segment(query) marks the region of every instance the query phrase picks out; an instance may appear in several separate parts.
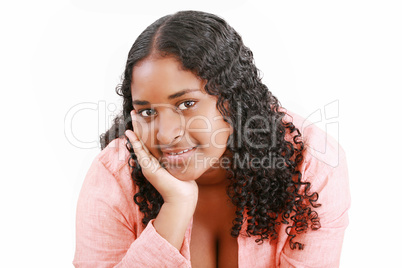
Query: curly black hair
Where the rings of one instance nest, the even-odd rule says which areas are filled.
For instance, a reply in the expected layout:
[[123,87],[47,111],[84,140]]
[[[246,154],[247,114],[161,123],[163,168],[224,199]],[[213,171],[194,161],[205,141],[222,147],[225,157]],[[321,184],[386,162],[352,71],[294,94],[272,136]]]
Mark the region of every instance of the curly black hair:
[[[131,89],[133,67],[140,61],[152,55],[173,57],[180,61],[184,70],[188,70],[207,82],[205,88],[207,93],[217,97],[217,108],[225,119],[234,129],[228,140],[227,149],[232,157],[227,168],[230,184],[226,192],[237,209],[231,232],[232,237],[237,237],[243,224],[247,223],[247,234],[257,236],[256,242],[261,243],[265,240],[275,240],[278,235],[278,227],[282,224],[287,224],[286,232],[290,237],[290,249],[303,249],[303,244],[293,241],[296,235],[310,228],[314,230],[320,228],[318,213],[312,209],[319,206],[317,192],[309,193],[310,183],[302,181],[301,173],[298,169],[303,161],[304,144],[299,130],[291,123],[284,120],[285,114],[278,100],[262,82],[259,72],[254,63],[253,55],[250,49],[244,45],[241,36],[222,19],[212,14],[196,11],[182,11],[162,17],[146,28],[138,37],[129,52],[122,83],[116,89],[117,94],[123,97],[123,112],[115,118],[112,127],[100,137],[102,150],[113,139],[124,136],[124,131],[132,128],[130,113],[133,109]],[[142,221],[144,225],[157,216],[163,203],[163,198],[143,175],[129,140],[125,136],[127,142],[126,146],[131,155],[127,163],[132,169],[131,177],[140,190],[134,196],[134,201],[144,215]],[[264,159],[268,157],[281,164],[269,164],[251,168],[240,163],[248,163],[254,159]],[[260,131],[241,131],[246,129],[257,129]],[[290,135],[291,139],[286,140],[284,135]],[[250,121],[249,118],[258,118]]]

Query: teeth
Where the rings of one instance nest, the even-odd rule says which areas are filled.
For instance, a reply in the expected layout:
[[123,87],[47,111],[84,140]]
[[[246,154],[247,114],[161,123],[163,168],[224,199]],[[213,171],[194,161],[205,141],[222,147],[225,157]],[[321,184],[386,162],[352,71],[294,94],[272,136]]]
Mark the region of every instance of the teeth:
[[193,148],[188,149],[175,153],[168,153],[171,155],[179,155],[191,150],[196,147],[191,147]]

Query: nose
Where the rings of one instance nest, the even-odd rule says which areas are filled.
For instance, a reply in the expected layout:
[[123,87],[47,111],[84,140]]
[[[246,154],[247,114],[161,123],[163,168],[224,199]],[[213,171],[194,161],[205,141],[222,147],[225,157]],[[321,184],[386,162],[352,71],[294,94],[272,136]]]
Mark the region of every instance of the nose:
[[157,125],[157,133],[156,137],[161,145],[171,145],[180,140],[184,133],[184,126],[183,119],[182,115],[172,109],[164,109],[164,111],[159,113]]

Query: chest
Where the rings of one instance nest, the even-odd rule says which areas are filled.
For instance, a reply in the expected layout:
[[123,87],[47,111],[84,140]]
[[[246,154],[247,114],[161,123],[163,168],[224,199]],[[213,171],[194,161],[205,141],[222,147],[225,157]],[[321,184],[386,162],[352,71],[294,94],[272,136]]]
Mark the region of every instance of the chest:
[[237,238],[232,237],[230,233],[232,225],[233,215],[228,211],[217,214],[211,214],[207,217],[201,217],[196,214],[193,219],[193,225],[191,234],[190,251],[192,267],[196,268],[201,267],[205,268],[226,267],[238,267],[238,247]]

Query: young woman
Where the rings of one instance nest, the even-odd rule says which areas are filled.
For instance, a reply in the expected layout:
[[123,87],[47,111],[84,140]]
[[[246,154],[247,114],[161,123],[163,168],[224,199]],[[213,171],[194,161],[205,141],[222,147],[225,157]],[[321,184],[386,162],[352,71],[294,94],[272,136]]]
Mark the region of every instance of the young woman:
[[[337,143],[313,125],[300,132],[304,120],[281,107],[278,101],[261,81],[250,50],[244,45],[239,34],[221,18],[204,12],[183,11],[159,19],[147,28],[136,40],[129,53],[123,81],[117,92],[123,99],[123,113],[114,120],[114,125],[101,137],[102,151],[96,158],[89,170],[80,194],[77,211],[77,242],[74,266],[81,267],[338,267],[344,232],[348,222],[347,210],[350,204],[347,169],[344,154]],[[336,167],[326,164],[337,158]],[[316,153],[325,146],[325,154]]]

